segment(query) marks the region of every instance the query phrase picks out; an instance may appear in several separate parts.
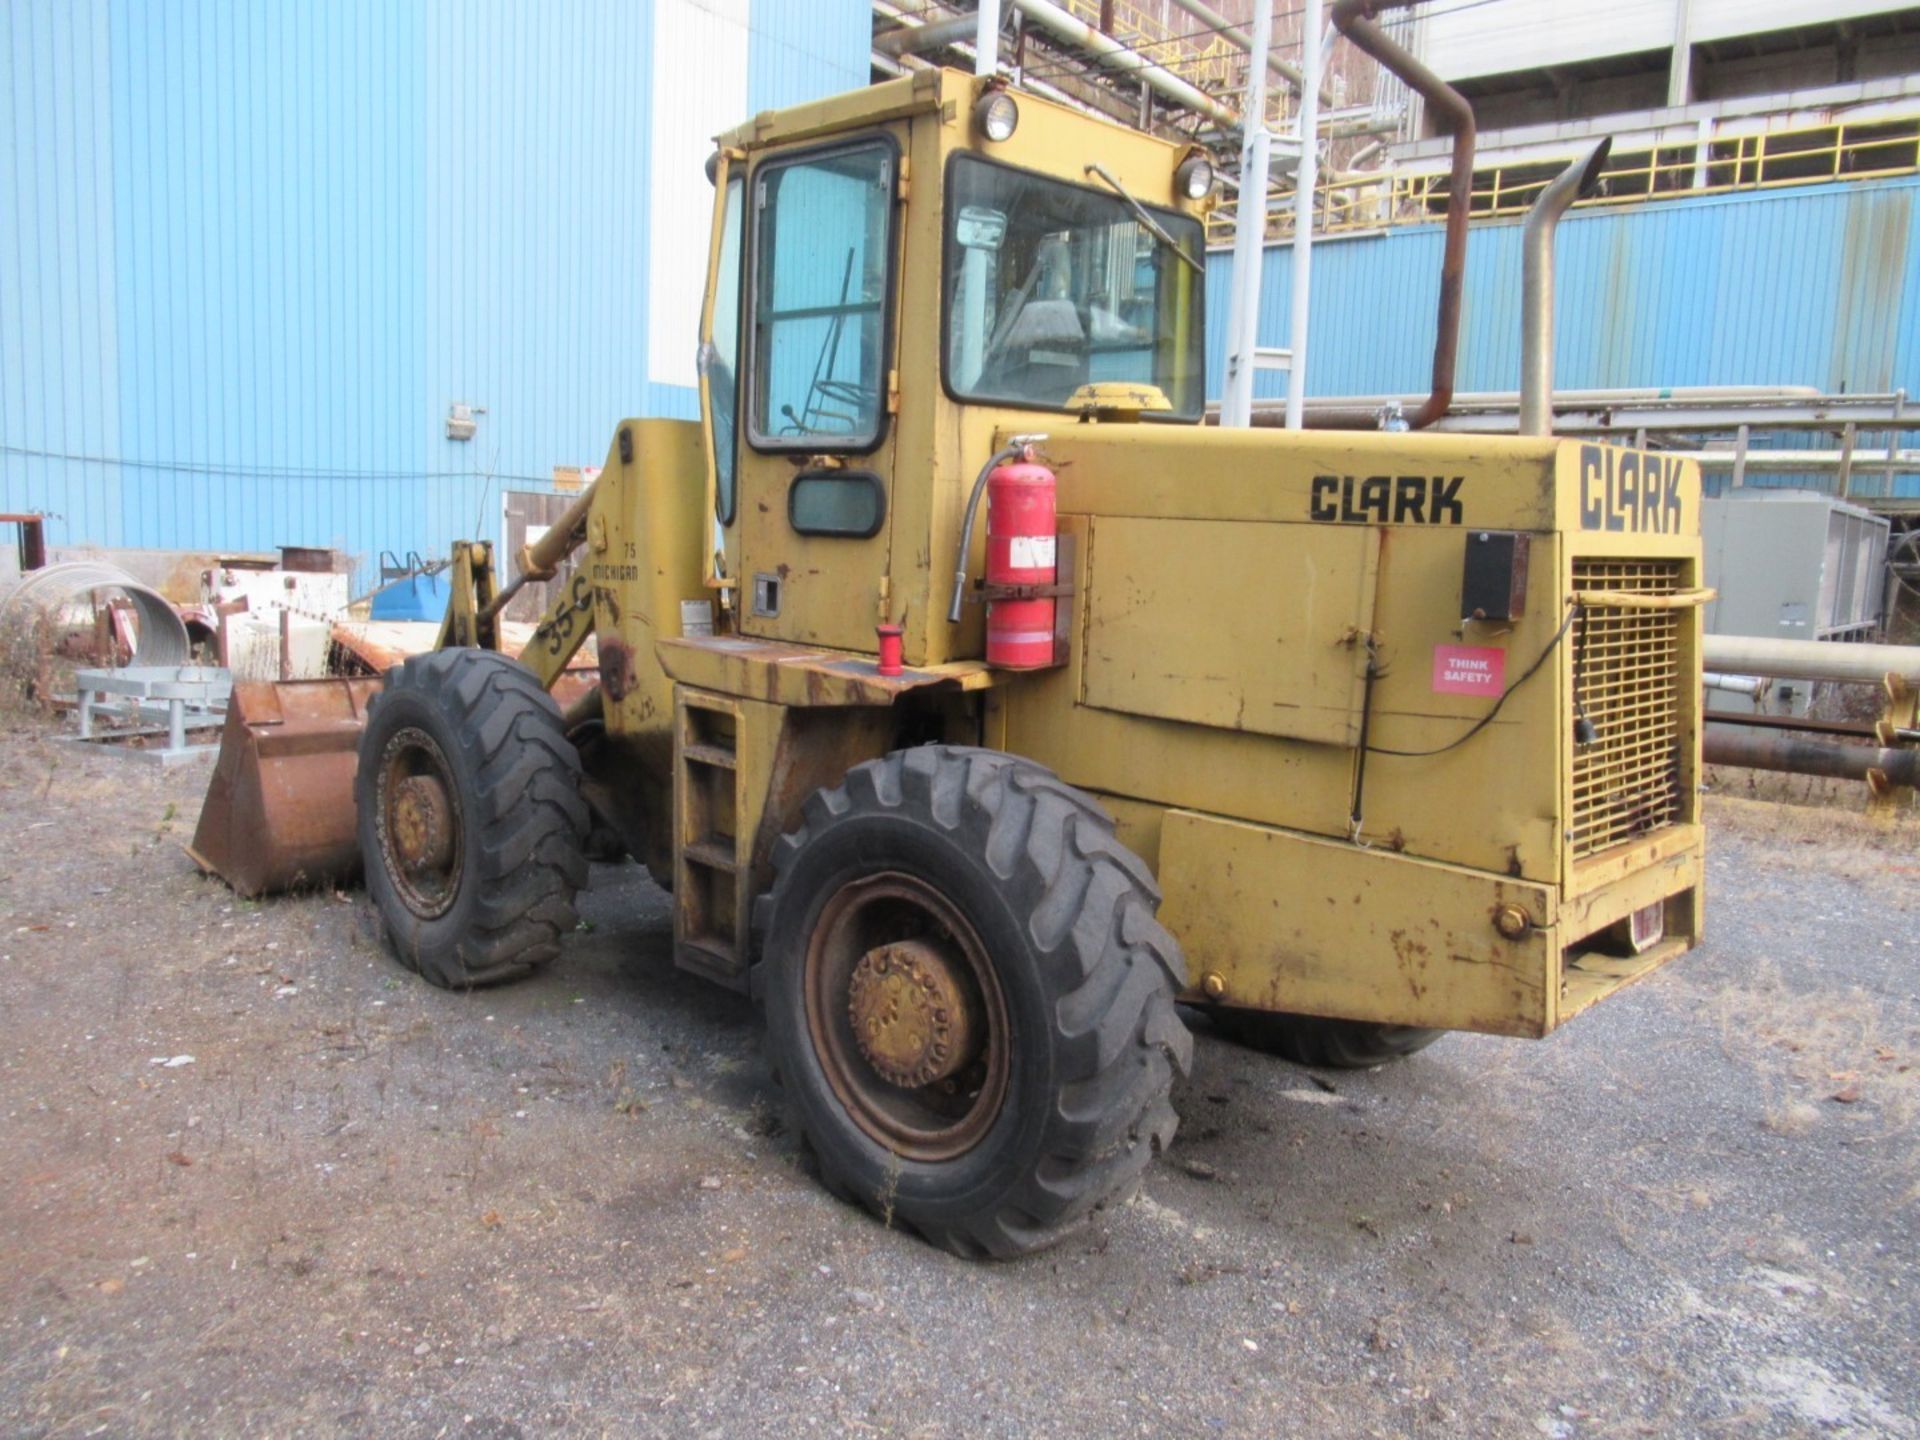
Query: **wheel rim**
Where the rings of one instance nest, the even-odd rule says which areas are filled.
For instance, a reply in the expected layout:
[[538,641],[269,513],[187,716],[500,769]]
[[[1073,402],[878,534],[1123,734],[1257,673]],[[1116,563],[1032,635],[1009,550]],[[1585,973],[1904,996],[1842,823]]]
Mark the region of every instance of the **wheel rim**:
[[803,979],[806,1018],[814,1052],[836,1098],[863,1133],[903,1158],[927,1161],[951,1160],[980,1143],[1006,1103],[1011,1046],[1005,998],[984,946],[973,927],[950,901],[918,877],[890,871],[850,882],[830,896],[808,940]]
[[444,752],[431,736],[416,727],[404,727],[389,738],[381,754],[377,775],[376,816],[383,868],[401,902],[420,919],[433,919],[448,911],[458,894],[464,855],[463,828],[457,785]]

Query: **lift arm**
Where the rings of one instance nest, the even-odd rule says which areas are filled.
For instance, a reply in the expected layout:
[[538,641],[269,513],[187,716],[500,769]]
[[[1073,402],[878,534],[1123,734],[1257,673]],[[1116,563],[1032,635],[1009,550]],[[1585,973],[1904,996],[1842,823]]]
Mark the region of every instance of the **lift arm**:
[[[453,545],[449,604],[434,648],[465,645],[499,650],[498,618],[527,582],[552,580],[561,565],[585,540],[590,512],[605,480],[604,475],[585,490],[538,540],[522,547],[516,559],[518,574],[504,590],[497,590],[490,543],[464,540]],[[563,672],[593,627],[593,589],[587,574],[580,570],[550,605],[520,657],[548,689]]]

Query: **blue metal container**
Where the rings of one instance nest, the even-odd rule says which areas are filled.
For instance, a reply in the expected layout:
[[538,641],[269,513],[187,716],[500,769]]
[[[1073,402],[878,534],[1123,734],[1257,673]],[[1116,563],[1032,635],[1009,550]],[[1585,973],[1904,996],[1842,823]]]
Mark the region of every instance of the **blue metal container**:
[[392,581],[374,593],[371,603],[370,618],[376,621],[439,621],[445,615],[450,588],[444,572],[416,574]]

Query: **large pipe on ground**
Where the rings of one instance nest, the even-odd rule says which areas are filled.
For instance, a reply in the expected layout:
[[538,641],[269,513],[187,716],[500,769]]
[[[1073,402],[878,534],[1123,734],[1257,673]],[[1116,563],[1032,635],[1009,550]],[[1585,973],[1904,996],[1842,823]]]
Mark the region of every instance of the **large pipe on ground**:
[[1836,744],[1709,724],[1703,736],[1703,752],[1706,763],[1853,780],[1867,780],[1870,771],[1880,771],[1893,786],[1920,786],[1920,748],[1884,749],[1871,746]]
[[[1409,6],[1414,0],[1338,0],[1331,12],[1332,23],[1348,39],[1423,97],[1437,122],[1453,139],[1430,393],[1420,407],[1405,419],[1410,429],[1425,428],[1446,414],[1453,396],[1472,189],[1475,125],[1471,103],[1373,22],[1381,11]],[[1377,412],[1356,410],[1344,412],[1322,412],[1306,417],[1309,428],[1372,429],[1379,424]],[[1254,424],[1275,422],[1256,414]]]
[[1552,402],[1554,355],[1554,242],[1558,224],[1571,204],[1594,193],[1611,146],[1611,137],[1604,138],[1582,159],[1576,159],[1545,187],[1529,211],[1523,230],[1523,281],[1521,371],[1518,428],[1520,435],[1545,436],[1552,433]]
[[1913,684],[1920,684],[1920,647],[1776,639],[1708,634],[1704,640],[1705,667],[1717,673],[1872,684],[1879,684],[1887,674],[1896,674]]
[[191,663],[191,643],[179,611],[157,592],[117,566],[98,561],[82,560],[63,562],[27,572],[0,599],[0,640],[9,645],[23,644],[31,650],[48,639],[44,628],[58,622],[61,612],[103,592],[116,592],[129,602],[137,619],[136,648],[128,664],[138,666],[179,666]]

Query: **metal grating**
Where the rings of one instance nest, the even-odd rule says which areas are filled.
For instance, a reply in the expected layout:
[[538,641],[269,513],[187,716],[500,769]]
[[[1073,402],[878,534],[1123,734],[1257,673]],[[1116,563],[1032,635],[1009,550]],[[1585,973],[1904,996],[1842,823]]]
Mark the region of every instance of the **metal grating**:
[[[1574,626],[1577,695],[1599,734],[1592,744],[1575,747],[1570,841],[1575,859],[1592,855],[1676,822],[1680,811],[1679,720],[1679,641],[1681,612],[1584,604]],[[1670,596],[1680,588],[1680,560],[1575,559],[1572,582],[1575,594],[1612,591]]]

